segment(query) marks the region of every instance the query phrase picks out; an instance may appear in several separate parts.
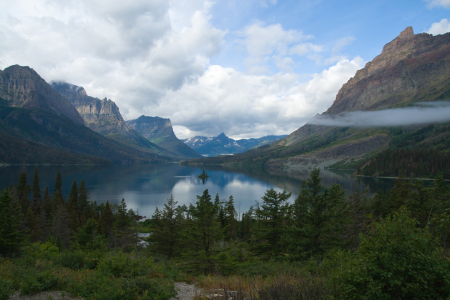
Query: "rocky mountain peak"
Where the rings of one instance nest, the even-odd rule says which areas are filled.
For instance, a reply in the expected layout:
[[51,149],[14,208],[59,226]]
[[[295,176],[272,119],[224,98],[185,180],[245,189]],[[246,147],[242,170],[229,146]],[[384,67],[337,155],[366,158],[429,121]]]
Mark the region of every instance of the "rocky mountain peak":
[[50,86],[44,79],[40,77],[38,73],[31,68],[14,65],[0,71],[0,97],[8,101],[10,106],[27,107],[36,107],[52,111],[59,113],[80,124],[84,124],[83,120],[69,100],[53,90]]
[[[417,97],[422,86],[432,82],[438,86],[441,81],[444,95],[448,75],[447,62],[450,58],[450,33],[434,36],[426,33],[414,34],[412,27],[408,27],[393,40],[385,45],[381,54],[376,57],[362,69],[357,71],[354,77],[341,87],[333,104],[325,113],[332,114],[360,110],[378,110],[413,101]],[[430,75],[425,76],[426,72]]]

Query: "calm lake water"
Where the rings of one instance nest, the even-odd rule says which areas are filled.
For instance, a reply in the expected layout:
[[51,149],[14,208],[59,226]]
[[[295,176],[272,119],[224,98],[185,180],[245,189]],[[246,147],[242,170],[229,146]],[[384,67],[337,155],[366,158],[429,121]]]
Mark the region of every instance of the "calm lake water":
[[[102,166],[83,165],[59,166],[38,166],[39,177],[42,193],[47,185],[53,194],[54,182],[57,172],[60,171],[63,179],[63,193],[66,198],[70,191],[74,179],[79,184],[83,178],[90,193],[90,200],[105,204],[108,199],[112,204],[117,204],[124,198],[128,207],[138,211],[142,215],[150,218],[156,207],[162,208],[172,193],[178,204],[195,203],[197,196],[202,194],[207,188],[213,199],[218,192],[220,199],[227,199],[232,194],[234,198],[236,210],[242,212],[248,210],[256,201],[260,201],[266,190],[272,187],[279,192],[286,190],[292,193],[290,200],[294,201],[300,190],[302,180],[308,177],[308,171],[295,175],[295,178],[278,175],[272,175],[263,171],[235,171],[218,168],[204,168],[210,176],[205,183],[196,177],[202,172],[201,168],[171,164],[163,165],[124,165]],[[1,166],[0,171],[0,186],[2,190],[10,184],[16,185],[20,173],[25,171],[27,175],[27,182],[31,185],[35,166]],[[352,191],[352,182],[356,179],[347,173],[334,173],[323,169],[321,172],[324,186],[329,186],[334,183],[342,183],[345,191]],[[385,190],[393,186],[394,180],[386,179],[358,178],[358,185],[367,186],[371,192],[375,192],[379,189]]]

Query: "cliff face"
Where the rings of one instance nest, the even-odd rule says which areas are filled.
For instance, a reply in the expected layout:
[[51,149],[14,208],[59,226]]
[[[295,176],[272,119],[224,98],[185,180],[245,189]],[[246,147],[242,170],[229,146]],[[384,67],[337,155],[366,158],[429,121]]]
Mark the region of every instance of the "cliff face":
[[105,98],[102,100],[88,96],[84,88],[71,84],[60,82],[52,82],[51,86],[54,90],[68,99],[75,107],[83,119],[87,127],[94,131],[103,135],[118,133],[129,133],[130,129],[126,124],[120,113],[118,106],[111,100]]
[[80,124],[84,124],[83,120],[77,111],[68,99],[56,92],[31,68],[15,65],[9,67],[2,71],[0,71],[0,97],[8,101],[8,105],[11,106],[28,108],[35,107],[40,108],[61,114]]
[[335,114],[343,112],[362,110],[376,110],[401,106],[415,101],[430,101],[448,98],[450,94],[450,85],[449,81],[450,75],[450,33],[436,36],[424,33],[414,35],[412,27],[408,27],[396,38],[384,46],[382,53],[373,59],[341,88],[333,104],[325,113],[330,114]]
[[129,127],[135,130],[141,134],[141,135],[150,140],[155,140],[160,139],[166,137],[175,136],[171,123],[170,119],[168,119],[157,117],[151,117],[143,115],[137,119],[128,121],[126,122]]
[[143,115],[137,119],[128,121],[125,121],[129,127],[136,131],[151,142],[173,153],[183,159],[190,158],[199,158],[201,155],[178,139],[174,134],[170,119],[166,119],[158,117],[151,117]]

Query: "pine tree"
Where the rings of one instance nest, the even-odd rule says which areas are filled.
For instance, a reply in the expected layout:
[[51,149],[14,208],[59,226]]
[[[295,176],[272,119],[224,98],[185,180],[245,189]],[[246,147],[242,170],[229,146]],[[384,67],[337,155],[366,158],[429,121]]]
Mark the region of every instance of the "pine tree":
[[215,256],[218,252],[214,249],[215,243],[222,239],[222,232],[218,216],[219,208],[218,204],[211,201],[211,197],[206,189],[201,196],[197,196],[197,200],[196,205],[190,205],[189,211],[191,219],[190,219],[187,231],[184,236],[186,246],[190,246],[184,253],[184,255],[192,265],[195,268],[205,274],[210,273],[214,270],[215,262]]
[[16,188],[17,197],[18,197],[21,207],[23,216],[24,215],[25,215],[30,205],[29,195],[31,188],[27,183],[26,174],[27,173],[22,172],[19,177],[18,184]]
[[287,219],[286,219],[289,207],[289,203],[286,201],[290,198],[291,194],[284,191],[282,193],[278,193],[272,188],[266,192],[262,198],[263,202],[256,212],[258,219],[258,224],[255,233],[255,243],[253,247],[255,253],[265,259],[278,256],[283,252],[284,248],[282,237],[286,231],[287,228],[286,223]]
[[55,185],[53,197],[53,202],[52,200],[53,205],[52,209],[54,212],[59,209],[59,206],[64,205],[64,200],[62,192],[62,178],[60,172],[58,172],[55,181]]
[[89,192],[85,185],[85,181],[83,180],[82,180],[78,188],[78,198],[77,200],[78,210],[80,214],[80,215],[84,212],[88,205],[89,196]]
[[180,253],[180,238],[183,228],[182,229],[183,224],[182,220],[177,212],[179,211],[178,202],[174,200],[173,195],[171,196],[164,205],[162,212],[156,211],[152,218],[153,222],[152,231],[149,240],[150,244],[149,247],[155,252],[166,256],[169,260]]
[[69,197],[67,205],[67,209],[70,216],[70,220],[69,223],[70,227],[74,232],[79,226],[78,209],[77,200],[78,194],[78,190],[76,180],[74,180]]
[[114,220],[113,213],[110,206],[109,201],[107,201],[101,216],[101,221],[98,222],[101,224],[101,233],[106,235],[107,236],[110,234],[113,228],[114,224]]
[[41,235],[41,231],[39,227],[39,219],[37,214],[35,215],[32,210],[30,206],[29,205],[27,212],[25,216],[25,226],[28,230],[28,234],[30,242],[37,242],[40,235]]
[[224,208],[225,214],[225,223],[224,232],[225,238],[229,241],[234,241],[236,240],[237,228],[236,211],[234,205],[234,200],[232,195],[230,195],[229,199],[225,204]]
[[121,203],[118,207],[118,209],[116,217],[116,223],[115,225],[117,229],[122,230],[126,229],[129,225],[130,220],[129,219],[127,212],[127,207],[124,199],[122,197]]
[[35,214],[40,212],[41,204],[41,192],[39,183],[39,179],[37,165],[36,165],[33,179],[32,188],[32,208]]
[[298,259],[307,258],[316,255],[322,255],[331,248],[339,246],[342,241],[341,236],[349,223],[348,214],[348,207],[345,201],[345,194],[341,185],[333,184],[330,190],[322,188],[320,173],[320,169],[314,169],[307,180],[303,181],[301,191],[294,204],[293,209],[293,225],[290,229],[290,233],[287,237],[292,259]]
[[5,189],[0,196],[0,253],[4,255],[8,255],[18,251],[25,239],[24,232],[20,228],[20,223],[22,218],[21,207],[19,203],[11,194],[8,189]]

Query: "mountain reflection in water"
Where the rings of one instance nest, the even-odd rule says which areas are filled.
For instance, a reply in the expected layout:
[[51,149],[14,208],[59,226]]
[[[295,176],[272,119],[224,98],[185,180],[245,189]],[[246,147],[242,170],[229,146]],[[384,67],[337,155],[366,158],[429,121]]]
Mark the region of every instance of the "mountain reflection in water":
[[[247,210],[258,201],[260,201],[266,190],[272,187],[280,192],[285,189],[293,194],[289,201],[293,202],[300,190],[302,181],[309,177],[308,170],[288,177],[282,174],[274,175],[262,170],[234,170],[215,167],[204,167],[210,177],[203,183],[197,176],[202,172],[202,168],[172,164],[162,164],[160,165],[116,165],[110,166],[88,165],[64,165],[60,166],[50,165],[39,165],[38,170],[42,194],[48,184],[50,193],[53,193],[55,176],[60,170],[63,180],[63,195],[67,198],[74,179],[79,184],[84,178],[86,186],[90,192],[90,200],[101,204],[108,200],[113,204],[118,204],[123,197],[129,208],[136,210],[142,215],[150,218],[156,207],[162,208],[172,193],[179,205],[195,203],[197,196],[202,194],[207,188],[213,199],[218,192],[220,199],[224,200],[233,194],[236,210],[241,213]],[[347,192],[351,192],[353,180],[357,180],[360,186],[367,186],[372,193],[379,189],[385,190],[393,186],[394,180],[385,179],[361,178],[356,179],[348,173],[335,173],[328,170],[321,170],[322,180],[323,185],[328,187],[335,183],[342,183],[344,188]],[[22,171],[26,172],[28,185],[32,184],[34,166],[29,165],[25,166],[0,166],[0,188],[6,188],[10,183],[16,185],[19,175]]]

